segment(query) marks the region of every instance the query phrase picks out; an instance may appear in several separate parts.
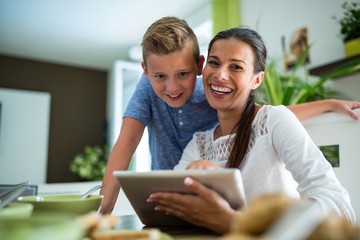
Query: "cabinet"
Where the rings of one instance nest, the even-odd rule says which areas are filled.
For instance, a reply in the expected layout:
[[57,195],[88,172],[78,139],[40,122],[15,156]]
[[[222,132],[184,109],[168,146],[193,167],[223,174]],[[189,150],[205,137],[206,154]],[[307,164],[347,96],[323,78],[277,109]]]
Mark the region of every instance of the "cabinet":
[[[335,173],[343,186],[346,188],[350,195],[351,201],[355,211],[357,219],[360,219],[360,195],[359,188],[360,176],[358,172],[360,168],[359,154],[358,152],[360,140],[360,123],[343,114],[334,113],[333,111],[328,113],[324,113],[302,122],[307,131],[317,146],[338,145],[339,147],[339,156],[340,166],[334,168]],[[360,115],[360,109],[356,109],[355,112]]]
[[36,184],[45,183],[46,179],[48,148],[50,109],[50,94],[46,92],[30,91],[12,89],[4,88],[0,88],[0,173],[0,184],[14,184],[29,180]]

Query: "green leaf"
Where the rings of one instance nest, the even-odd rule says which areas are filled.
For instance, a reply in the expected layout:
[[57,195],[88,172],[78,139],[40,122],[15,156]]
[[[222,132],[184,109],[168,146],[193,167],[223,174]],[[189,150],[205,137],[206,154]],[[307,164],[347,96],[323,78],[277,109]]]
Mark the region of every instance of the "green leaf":
[[[360,60],[356,59],[338,67],[323,77],[314,78],[311,83],[307,82],[310,76],[307,69],[303,65],[310,51],[310,47],[307,47],[301,55],[299,59],[291,70],[285,74],[281,74],[277,69],[277,60],[272,59],[267,63],[264,80],[261,88],[258,89],[258,97],[257,102],[261,104],[267,103],[274,105],[292,105],[310,101],[336,97],[339,98],[339,93],[324,86],[331,79],[348,75],[360,70]],[[304,68],[304,76],[300,79],[298,72]],[[342,98],[346,98],[344,95]]]
[[103,146],[85,146],[83,152],[75,155],[72,162],[70,162],[69,170],[73,173],[79,175],[82,179],[89,180],[102,180],[104,175],[107,162],[109,155],[109,148],[108,144]]

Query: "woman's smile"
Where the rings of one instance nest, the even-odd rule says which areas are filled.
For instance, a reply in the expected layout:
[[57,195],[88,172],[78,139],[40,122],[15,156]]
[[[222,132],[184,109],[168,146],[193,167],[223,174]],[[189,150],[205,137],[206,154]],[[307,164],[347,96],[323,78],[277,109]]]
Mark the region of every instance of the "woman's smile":
[[210,88],[214,94],[219,95],[223,95],[231,93],[233,90],[230,88],[222,86],[218,86],[214,84],[210,84]]

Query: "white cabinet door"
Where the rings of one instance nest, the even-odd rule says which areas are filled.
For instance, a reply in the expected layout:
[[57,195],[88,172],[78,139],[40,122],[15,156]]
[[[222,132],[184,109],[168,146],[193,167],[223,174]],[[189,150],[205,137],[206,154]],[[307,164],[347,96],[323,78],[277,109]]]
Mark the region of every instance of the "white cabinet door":
[[[360,156],[359,152],[360,142],[360,122],[355,121],[346,115],[330,112],[332,113],[324,113],[302,122],[311,137],[317,146],[338,145],[339,147],[339,157],[340,167],[334,167],[335,173],[344,187],[349,191],[350,197],[358,219],[360,219],[360,195],[359,188],[360,176],[359,172],[360,166]],[[355,112],[360,116],[360,109],[356,109]]]
[[49,129],[50,109],[50,94],[45,92],[40,92],[19,90],[0,88],[0,102],[1,106],[0,113],[0,184],[13,184],[29,180],[36,184],[47,182],[46,181]]

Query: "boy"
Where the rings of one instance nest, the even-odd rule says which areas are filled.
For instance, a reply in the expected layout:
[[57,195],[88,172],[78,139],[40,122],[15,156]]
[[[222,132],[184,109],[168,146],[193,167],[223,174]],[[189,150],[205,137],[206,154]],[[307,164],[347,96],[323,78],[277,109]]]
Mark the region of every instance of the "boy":
[[[196,77],[202,74],[203,64],[205,60],[200,54],[197,38],[186,22],[174,17],[164,17],[153,23],[148,29],[143,38],[142,44],[143,50],[143,60],[141,64],[145,74],[140,80],[125,112],[121,129],[118,139],[111,152],[103,181],[104,186],[100,192],[104,197],[99,211],[104,214],[111,213],[116,201],[120,189],[111,172],[118,170],[126,170],[142,136],[145,126],[148,126],[150,150],[152,161],[152,169],[171,169],[178,163],[183,149],[190,140],[194,132],[212,129],[218,122],[216,111],[210,107],[205,98],[201,79]],[[360,103],[326,100],[291,107],[300,120],[323,112],[333,110],[353,113],[350,108],[360,107]]]

